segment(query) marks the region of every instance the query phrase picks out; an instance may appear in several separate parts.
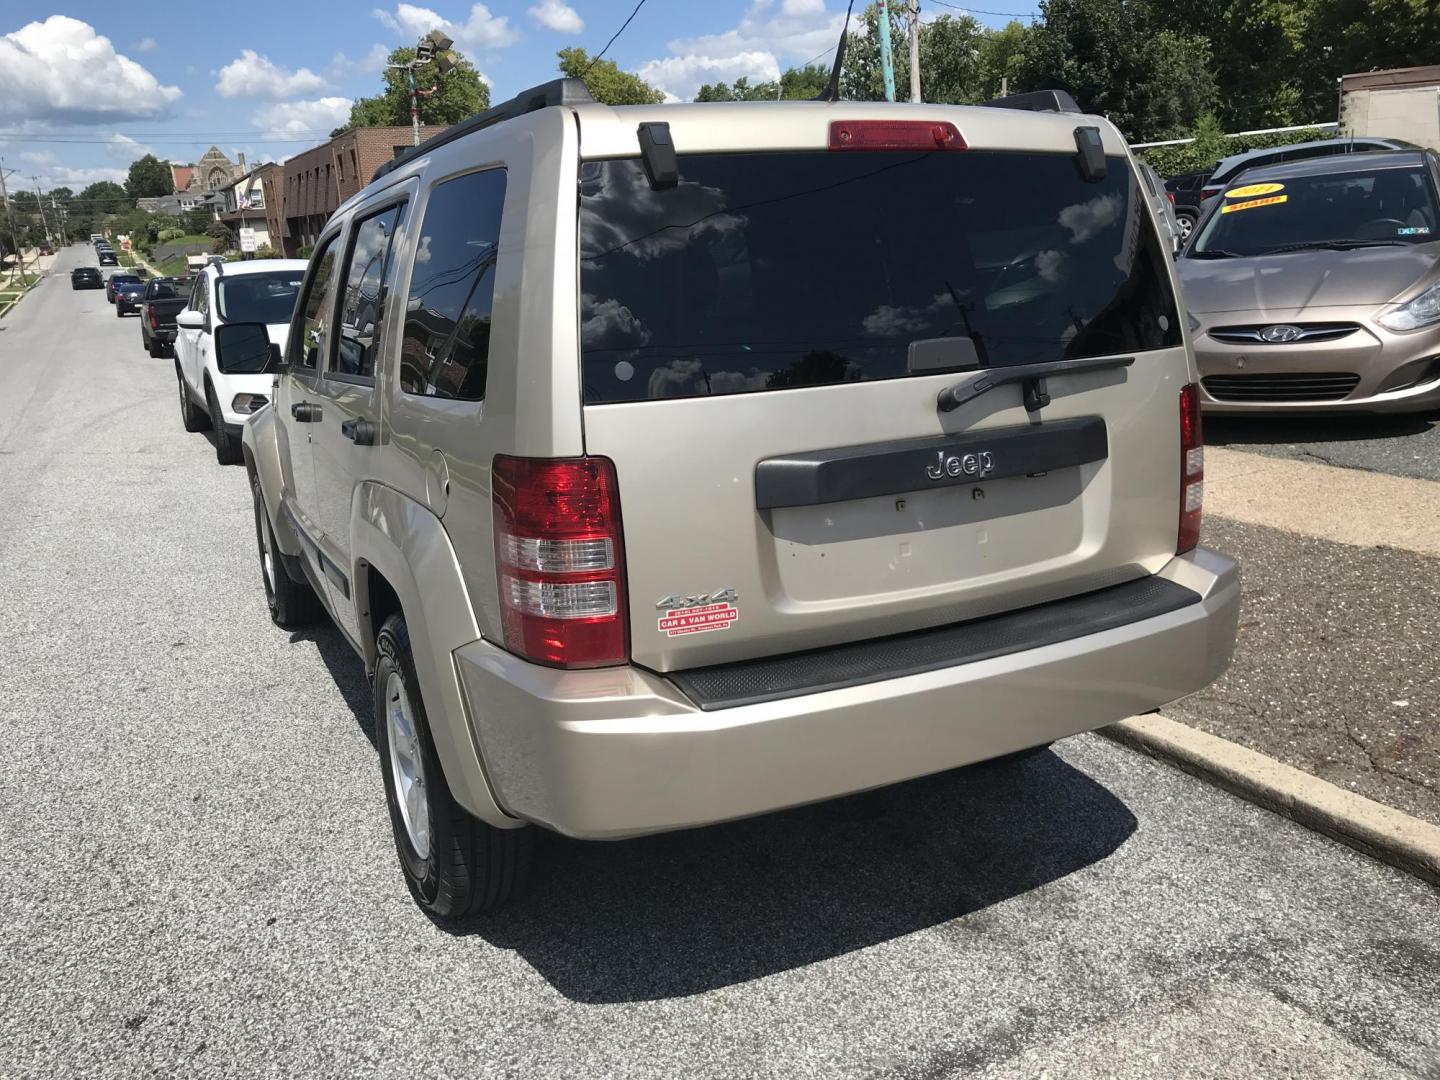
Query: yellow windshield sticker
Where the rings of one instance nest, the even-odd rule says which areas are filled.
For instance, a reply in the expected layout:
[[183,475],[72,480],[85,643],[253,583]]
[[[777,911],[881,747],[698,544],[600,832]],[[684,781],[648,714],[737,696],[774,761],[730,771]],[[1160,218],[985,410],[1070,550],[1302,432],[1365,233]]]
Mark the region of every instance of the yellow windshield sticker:
[[1270,195],[1283,190],[1285,185],[1279,183],[1258,183],[1234,188],[1225,192],[1225,198],[1250,198]]
[[1224,214],[1266,206],[1282,204],[1288,201],[1288,195],[1279,195],[1265,198],[1253,199],[1243,202],[1228,204],[1222,207],[1220,212]]

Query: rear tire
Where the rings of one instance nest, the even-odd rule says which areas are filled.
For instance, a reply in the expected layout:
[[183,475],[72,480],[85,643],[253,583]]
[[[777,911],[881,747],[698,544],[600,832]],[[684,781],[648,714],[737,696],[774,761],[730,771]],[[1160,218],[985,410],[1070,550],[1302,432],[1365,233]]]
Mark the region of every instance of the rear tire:
[[222,465],[238,464],[242,459],[242,455],[239,441],[230,435],[212,385],[207,382],[206,389],[207,408],[209,412],[211,424],[215,437],[215,446],[217,462]]
[[177,364],[176,373],[180,403],[180,408],[183,428],[187,432],[194,433],[206,430],[209,425],[209,421],[202,410],[198,408],[192,400]]
[[528,884],[534,844],[534,828],[499,829],[472,817],[451,795],[431,737],[404,617],[397,613],[387,618],[377,637],[377,660],[374,681],[376,735],[392,829],[405,880],[415,901],[437,921],[450,924],[503,904],[520,895]]
[[251,476],[251,484],[255,523],[263,586],[272,621],[282,628],[291,629],[310,624],[318,620],[323,610],[319,599],[308,583],[292,581],[282,562],[282,555],[276,541],[258,476]]

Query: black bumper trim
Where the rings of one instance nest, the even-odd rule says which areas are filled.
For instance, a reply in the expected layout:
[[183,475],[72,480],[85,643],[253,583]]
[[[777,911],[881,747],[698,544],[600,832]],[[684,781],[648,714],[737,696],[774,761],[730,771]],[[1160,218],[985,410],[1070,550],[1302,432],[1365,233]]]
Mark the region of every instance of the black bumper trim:
[[1200,602],[1200,594],[1166,579],[1151,576],[1070,598],[1006,613],[925,630],[805,652],[669,673],[668,679],[702,710],[711,711],[862,685],[985,660],[1071,640],[1166,614]]

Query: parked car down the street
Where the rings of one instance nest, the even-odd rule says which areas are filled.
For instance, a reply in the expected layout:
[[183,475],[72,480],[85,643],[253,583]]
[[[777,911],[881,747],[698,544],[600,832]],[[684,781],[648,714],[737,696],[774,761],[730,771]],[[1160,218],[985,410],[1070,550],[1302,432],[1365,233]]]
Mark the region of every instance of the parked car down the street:
[[98,268],[90,266],[81,266],[73,269],[71,273],[71,282],[72,290],[87,289],[91,288],[102,289],[106,286]]
[[1403,140],[1369,136],[1359,137],[1339,137],[1302,142],[1238,153],[1219,160],[1206,178],[1200,192],[1202,204],[1233,184],[1239,174],[1253,169],[1309,160],[1319,157],[1328,157],[1367,153],[1420,149],[1413,144]]
[[139,304],[146,288],[146,282],[138,279],[134,281],[124,281],[114,287],[115,303],[115,310],[117,317],[139,311]]
[[1236,186],[1222,193],[1223,204],[1206,215],[1177,265],[1189,311],[1204,405],[1208,410],[1230,412],[1329,410],[1414,411],[1440,405],[1440,154],[1417,150],[1317,159],[1245,172]]
[[176,333],[176,316],[187,304],[194,280],[189,277],[157,277],[148,282],[139,302],[142,345],[151,357],[161,357],[172,349]]
[[[581,80],[556,80],[444,132],[378,173],[320,229],[271,403],[243,426],[264,595],[275,623],[292,628],[328,612],[372,673],[378,751],[398,861],[414,898],[437,919],[454,920],[512,897],[524,886],[535,827],[595,840],[687,828],[809,803],[1035,748],[1158,706],[1205,686],[1229,663],[1240,585],[1234,561],[1197,545],[1203,470],[1197,392],[1169,255],[1121,134],[1056,93],[1051,111],[864,102],[782,102],[613,107],[593,102]],[[214,345],[254,364],[264,353],[259,326],[228,325]]]
[[1201,171],[1175,175],[1164,182],[1165,189],[1170,196],[1175,215],[1182,233],[1182,240],[1187,240],[1201,213],[1201,192],[1210,172]]
[[112,273],[107,277],[105,287],[107,300],[113,304],[116,300],[116,292],[121,285],[128,284],[139,285],[143,282],[137,273],[126,271]]
[[109,250],[102,250],[97,254],[97,259],[100,266],[119,266],[118,259],[114,252]]

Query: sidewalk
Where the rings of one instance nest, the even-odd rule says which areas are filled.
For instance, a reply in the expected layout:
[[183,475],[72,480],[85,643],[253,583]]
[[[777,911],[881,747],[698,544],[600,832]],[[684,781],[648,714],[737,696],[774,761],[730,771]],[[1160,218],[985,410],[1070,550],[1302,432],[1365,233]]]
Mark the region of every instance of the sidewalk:
[[1232,668],[1214,686],[1165,710],[1167,716],[1259,751],[1330,782],[1440,825],[1440,540],[1440,483],[1391,477],[1317,464],[1207,448],[1205,543],[1241,559],[1243,580],[1239,636]]

